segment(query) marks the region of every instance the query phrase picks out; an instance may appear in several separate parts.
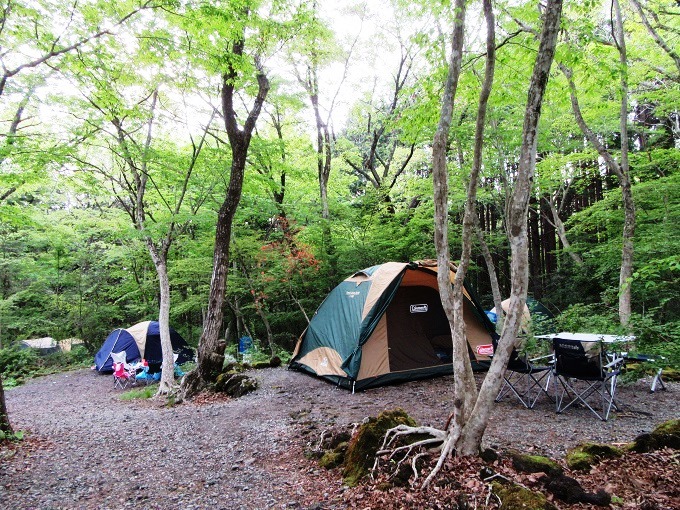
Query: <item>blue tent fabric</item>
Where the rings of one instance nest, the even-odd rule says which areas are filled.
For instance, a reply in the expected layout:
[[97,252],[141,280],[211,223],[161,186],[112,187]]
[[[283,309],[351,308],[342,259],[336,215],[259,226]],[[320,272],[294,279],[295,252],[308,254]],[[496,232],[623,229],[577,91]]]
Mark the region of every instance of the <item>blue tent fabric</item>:
[[[100,372],[113,372],[113,361],[111,357],[111,353],[126,351],[126,359],[128,363],[134,363],[142,359],[137,343],[131,333],[126,329],[119,328],[113,331],[108,335],[100,349],[95,356],[95,369]],[[144,358],[151,364],[162,364],[162,352],[159,325],[158,321],[149,321],[144,341]],[[181,364],[193,359],[193,351],[181,335],[170,327],[170,333],[173,352],[180,354],[176,363]]]

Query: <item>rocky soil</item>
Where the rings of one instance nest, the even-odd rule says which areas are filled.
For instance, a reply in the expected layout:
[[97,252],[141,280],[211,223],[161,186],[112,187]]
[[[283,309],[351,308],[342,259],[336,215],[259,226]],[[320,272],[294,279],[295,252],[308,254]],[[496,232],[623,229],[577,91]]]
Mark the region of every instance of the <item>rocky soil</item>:
[[[450,414],[452,377],[409,383],[352,394],[319,379],[278,367],[249,373],[260,381],[260,389],[239,399],[205,396],[169,408],[164,399],[122,401],[121,391],[112,389],[112,378],[84,370],[48,376],[30,381],[24,386],[5,391],[13,428],[26,431],[27,439],[17,447],[0,447],[0,509],[94,509],[111,508],[166,509],[232,509],[453,508],[454,502],[436,498],[437,486],[428,494],[406,490],[377,493],[370,487],[349,488],[343,485],[340,470],[325,470],[303,453],[319,441],[324,430],[346,428],[384,410],[401,407],[420,424],[442,427]],[[649,394],[649,381],[642,380],[632,385],[619,387],[620,410],[607,422],[600,422],[588,410],[576,408],[558,416],[546,399],[530,411],[509,398],[495,405],[485,439],[486,445],[502,450],[510,447],[562,459],[567,449],[584,441],[626,443],[666,420],[680,417],[678,398],[680,383],[667,383],[668,390]],[[638,463],[642,473],[636,474],[639,487],[623,506],[633,507],[647,500],[645,492],[654,491],[654,484],[644,477],[662,479],[671,492],[647,508],[674,508],[680,480],[678,453],[670,452],[658,459],[648,457]],[[481,509],[494,507],[481,505],[484,487],[477,481],[457,480],[448,486],[470,492]],[[629,467],[612,465],[610,472],[602,474],[597,483],[607,484],[607,477],[623,479]],[[451,464],[442,476],[450,481],[457,468]],[[588,508],[558,503],[558,508]]]

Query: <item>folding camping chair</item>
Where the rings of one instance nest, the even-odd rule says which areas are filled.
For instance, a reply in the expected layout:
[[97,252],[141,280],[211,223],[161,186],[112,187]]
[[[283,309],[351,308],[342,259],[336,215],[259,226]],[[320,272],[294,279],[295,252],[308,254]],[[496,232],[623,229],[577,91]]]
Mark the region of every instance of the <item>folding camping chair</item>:
[[654,393],[658,387],[661,390],[666,390],[665,383],[662,378],[662,374],[663,368],[653,365],[656,363],[666,361],[665,357],[659,355],[658,359],[651,355],[645,354],[634,354],[626,352],[622,353],[625,366],[632,364],[648,363],[654,367],[654,375],[651,382],[650,388],[650,392]]
[[125,389],[134,381],[134,374],[128,371],[125,367],[123,363],[119,362],[114,362],[113,366],[114,388]]
[[[618,409],[615,398],[617,379],[623,365],[623,358],[617,355],[609,355],[604,348],[604,342],[590,340],[586,341],[553,337],[555,387],[556,411],[561,413],[570,407],[579,404],[583,405],[604,422],[608,419],[611,409]],[[596,406],[594,398],[599,398]],[[594,409],[601,406],[601,411]]]
[[[548,391],[552,370],[553,354],[530,359],[525,355],[521,355],[517,350],[513,349],[504,376],[503,384],[495,400],[498,402],[511,393],[528,409],[532,409],[541,395],[546,395],[552,403],[553,399]],[[495,351],[497,345],[496,339],[493,343]],[[545,364],[538,365],[534,363],[540,361]]]
[[122,352],[115,353],[111,352],[111,357],[114,364],[117,363],[122,363],[126,371],[131,372],[132,372],[132,368],[130,364],[128,364],[127,359],[126,351],[120,351]]

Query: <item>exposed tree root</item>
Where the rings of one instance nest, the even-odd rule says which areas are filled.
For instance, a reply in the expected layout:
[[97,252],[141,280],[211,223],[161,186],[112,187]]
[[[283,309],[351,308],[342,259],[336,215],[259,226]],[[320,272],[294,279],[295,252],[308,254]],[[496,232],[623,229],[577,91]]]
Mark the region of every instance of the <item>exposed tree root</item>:
[[169,396],[174,395],[178,391],[180,386],[176,384],[172,385],[168,384],[165,384],[161,382],[156,393],[156,396]]
[[[397,474],[404,463],[410,461],[411,468],[414,474],[413,486],[420,476],[417,467],[417,461],[421,458],[446,447],[449,442],[449,431],[426,426],[410,426],[401,424],[387,431],[380,449],[376,454],[376,458],[371,473],[372,479],[378,468],[381,458],[387,456],[386,461],[393,460],[396,456],[400,457],[391,475],[392,478]],[[395,446],[396,441],[412,435],[426,435],[430,437],[399,446]],[[442,467],[438,464],[435,468],[434,475]],[[423,486],[428,482],[434,473],[430,473]]]

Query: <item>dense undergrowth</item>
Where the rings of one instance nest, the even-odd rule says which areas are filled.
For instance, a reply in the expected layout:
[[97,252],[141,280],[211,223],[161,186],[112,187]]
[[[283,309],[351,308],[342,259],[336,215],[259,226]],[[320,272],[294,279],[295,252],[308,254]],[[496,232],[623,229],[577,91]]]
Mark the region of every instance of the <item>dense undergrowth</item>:
[[68,352],[56,352],[41,356],[32,349],[19,349],[14,347],[0,349],[0,372],[4,388],[10,388],[22,384],[27,380],[34,377],[86,367],[92,364],[92,356],[83,346],[77,346]]

